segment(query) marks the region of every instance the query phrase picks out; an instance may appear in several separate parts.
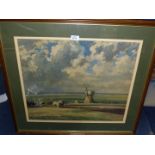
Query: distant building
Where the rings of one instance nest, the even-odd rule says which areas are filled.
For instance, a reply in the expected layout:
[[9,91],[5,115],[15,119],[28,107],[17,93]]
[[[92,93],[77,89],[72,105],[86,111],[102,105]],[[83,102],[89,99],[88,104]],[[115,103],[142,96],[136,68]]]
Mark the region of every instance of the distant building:
[[94,91],[88,90],[86,87],[85,93],[84,104],[89,104],[94,102],[93,95],[94,97]]

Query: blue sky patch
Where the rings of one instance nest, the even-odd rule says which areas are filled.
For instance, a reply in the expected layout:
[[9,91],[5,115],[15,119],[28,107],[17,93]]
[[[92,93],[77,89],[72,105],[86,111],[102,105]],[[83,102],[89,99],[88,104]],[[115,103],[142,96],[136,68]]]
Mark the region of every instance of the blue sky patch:
[[83,53],[85,57],[86,56],[89,56],[91,54],[90,49],[90,48],[94,42],[92,41],[81,41],[79,42],[80,44],[84,49]]

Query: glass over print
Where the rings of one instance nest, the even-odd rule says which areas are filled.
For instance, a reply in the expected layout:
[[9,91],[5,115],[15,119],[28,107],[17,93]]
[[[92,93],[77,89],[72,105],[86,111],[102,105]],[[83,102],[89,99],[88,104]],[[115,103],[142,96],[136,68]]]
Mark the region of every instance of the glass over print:
[[22,89],[26,118],[28,122],[56,122],[69,123],[67,122],[76,123],[125,123],[136,74],[143,42],[142,40],[120,39],[105,39],[81,38],[78,40],[71,40],[70,38],[52,37],[27,37],[23,36],[17,37],[15,35],[14,39],[15,45],[15,49],[20,77],[20,81]]

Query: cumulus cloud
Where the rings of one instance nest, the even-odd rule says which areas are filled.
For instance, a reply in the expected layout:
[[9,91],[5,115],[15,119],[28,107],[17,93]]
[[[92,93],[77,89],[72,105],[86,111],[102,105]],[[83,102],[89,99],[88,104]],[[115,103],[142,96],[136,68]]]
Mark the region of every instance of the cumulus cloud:
[[[24,42],[25,43],[19,43],[19,48],[23,74],[26,90],[41,91],[47,92],[54,91],[52,92],[62,91],[63,89],[61,84],[63,80],[67,79],[67,74],[63,71],[66,67],[70,66],[72,59],[75,59],[81,53],[83,49],[82,48],[79,44],[78,42],[70,41],[43,41],[43,42],[39,40],[39,41],[32,40],[33,44],[32,48],[30,50],[28,45]],[[52,44],[51,48],[48,48],[48,44],[50,44],[51,42]]]
[[[85,84],[92,88],[101,92],[116,92],[127,93],[129,89],[132,76],[136,58],[136,56],[138,48],[138,44],[136,43],[130,43],[126,42],[122,43],[118,42],[105,42],[102,41],[98,42],[94,42],[94,43],[90,48],[90,55],[85,57],[81,53],[76,59],[72,60],[71,66],[68,67],[63,70],[68,74],[70,80],[78,81],[76,82],[80,85]],[[135,54],[130,54],[133,53]]]
[[102,41],[81,41],[79,42],[67,40],[27,40],[23,40],[18,42],[19,46],[20,56],[22,64],[22,68],[24,77],[24,82],[27,90],[42,92],[77,92],[82,90],[85,85],[89,86],[89,87],[97,92],[101,92],[128,93],[129,88],[132,76],[136,58],[137,52],[139,47],[139,43],[133,42]]

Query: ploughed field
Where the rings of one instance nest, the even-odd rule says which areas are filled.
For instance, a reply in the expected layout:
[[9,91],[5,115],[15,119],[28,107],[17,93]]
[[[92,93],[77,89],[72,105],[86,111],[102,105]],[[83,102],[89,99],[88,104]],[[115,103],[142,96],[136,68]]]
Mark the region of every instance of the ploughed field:
[[[36,106],[30,107],[32,106],[28,106],[28,111],[30,120],[60,120],[70,120],[99,121],[122,121],[123,119],[126,104],[127,96],[128,95],[120,94],[95,94],[94,99],[94,103],[89,104],[85,104],[83,103],[84,99],[84,95],[80,93],[78,94],[57,94],[43,95],[27,96],[27,100],[30,101],[38,102],[38,101],[43,103],[42,105]],[[51,105],[53,101],[59,101],[57,100],[61,100],[65,103],[63,105],[59,107]]]

